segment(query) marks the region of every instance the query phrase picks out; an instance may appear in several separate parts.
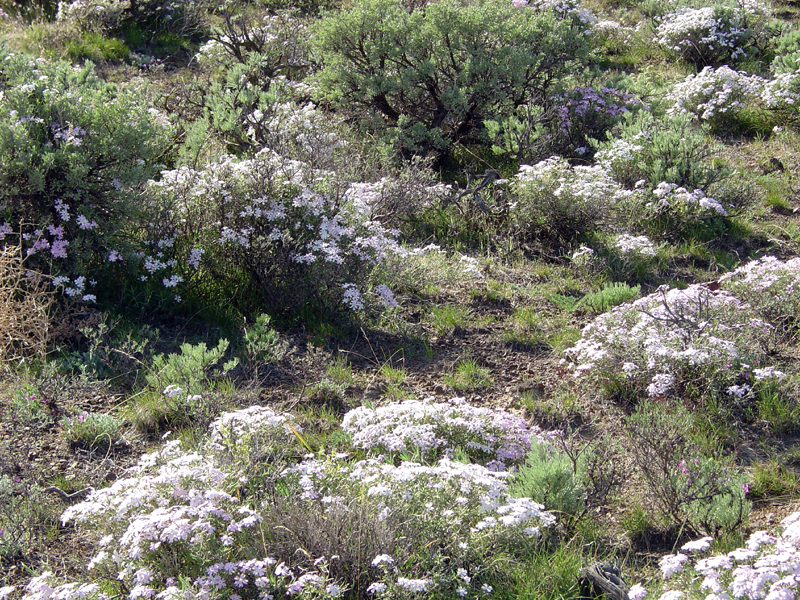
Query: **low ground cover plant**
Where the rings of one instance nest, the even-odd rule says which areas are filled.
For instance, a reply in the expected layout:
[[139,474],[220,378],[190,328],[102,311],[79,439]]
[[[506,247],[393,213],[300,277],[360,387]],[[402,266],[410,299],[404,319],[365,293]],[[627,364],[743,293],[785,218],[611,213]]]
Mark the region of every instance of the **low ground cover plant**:
[[[443,458],[430,464],[392,461],[387,455],[356,461],[343,454],[316,457],[311,454],[278,470],[273,459],[284,445],[302,447],[302,438],[293,416],[256,406],[223,415],[211,425],[211,441],[192,453],[174,440],[158,451],[144,456],[128,475],[66,510],[61,520],[92,528],[103,537],[89,566],[93,581],[56,584],[49,572],[31,580],[25,597],[30,600],[64,596],[99,597],[111,582],[137,597],[198,597],[223,591],[242,597],[258,594],[323,597],[369,593],[386,598],[401,598],[413,592],[484,596],[504,580],[486,556],[501,560],[504,555],[536,547],[555,517],[529,498],[510,495],[509,471]],[[450,415],[438,424],[445,437],[469,451],[471,436],[493,436],[474,428],[488,422],[503,424],[513,420],[510,415],[472,409],[462,402],[422,404]],[[511,453],[516,459],[529,445],[522,424],[512,422]],[[387,431],[404,429],[387,413]],[[411,403],[394,405],[410,414]]]
[[[589,376],[608,390],[627,390],[635,396],[667,397],[677,393],[697,397],[709,393],[741,398],[752,390],[784,376],[777,366],[770,364],[770,358],[765,349],[772,333],[789,315],[779,308],[771,315],[761,313],[735,293],[743,289],[753,290],[759,285],[769,285],[769,280],[753,276],[737,290],[714,290],[696,284],[684,289],[671,289],[667,286],[630,304],[624,304],[597,318],[583,330],[581,340],[566,352],[568,357],[565,361],[578,377]],[[749,267],[758,273],[758,262]]]
[[[711,553],[705,556],[715,541],[709,536],[684,544],[678,553],[664,556],[659,563],[664,579],[660,598],[707,598],[742,597],[780,599],[793,598],[796,582],[794,573],[798,565],[798,525],[800,513],[794,512],[781,521],[780,526],[770,530],[759,530],[752,533],[743,545],[727,553]],[[659,592],[654,591],[649,594],[640,585],[635,593],[638,598],[655,597]]]

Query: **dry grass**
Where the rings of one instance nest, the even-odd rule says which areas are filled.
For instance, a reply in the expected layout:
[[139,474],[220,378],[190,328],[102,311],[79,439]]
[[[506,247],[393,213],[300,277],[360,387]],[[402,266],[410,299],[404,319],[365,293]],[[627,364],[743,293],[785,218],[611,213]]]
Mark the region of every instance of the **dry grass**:
[[0,361],[9,361],[32,357],[43,358],[46,352],[50,329],[50,313],[54,300],[49,278],[37,273],[31,274],[24,266],[20,248],[16,246],[8,246],[0,252]]

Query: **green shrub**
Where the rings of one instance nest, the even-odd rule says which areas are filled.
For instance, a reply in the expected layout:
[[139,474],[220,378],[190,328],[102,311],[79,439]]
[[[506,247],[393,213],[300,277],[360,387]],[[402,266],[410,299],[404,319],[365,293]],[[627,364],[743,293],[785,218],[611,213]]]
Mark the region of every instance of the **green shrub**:
[[187,164],[196,165],[199,153],[208,151],[206,147],[210,139],[219,141],[227,151],[240,155],[248,155],[265,147],[270,147],[281,155],[318,164],[320,155],[327,157],[340,145],[335,134],[339,120],[329,113],[325,115],[308,102],[308,85],[294,81],[305,73],[311,61],[308,51],[308,33],[305,23],[289,10],[266,18],[249,16],[226,8],[222,13],[219,25],[211,31],[210,39],[200,47],[197,57],[200,63],[212,71],[210,84],[194,82],[185,92],[204,108],[202,112],[193,111],[188,116],[186,147],[182,150]]
[[312,28],[312,40],[323,61],[323,68],[317,75],[317,97],[374,116],[385,125],[384,136],[396,150],[414,153],[447,151],[452,142],[479,139],[484,121],[512,113],[518,107],[544,101],[557,80],[583,62],[587,49],[585,26],[574,13],[565,17],[547,9],[518,9],[505,0],[478,0],[468,3],[444,0],[416,9],[407,7],[402,0],[357,0],[350,8],[323,19]]
[[95,447],[110,446],[120,439],[123,421],[105,413],[91,413],[84,411],[71,417],[64,417],[59,423],[62,433],[70,442],[83,444],[89,447]]
[[662,522],[675,529],[686,527],[691,533],[714,536],[721,532],[731,532],[743,524],[750,512],[751,504],[745,497],[748,487],[746,478],[739,473],[731,460],[704,456],[697,453],[690,436],[692,417],[684,407],[675,405],[669,407],[649,401],[640,405],[626,421],[633,461],[646,483],[643,490],[646,507],[658,515]]
[[568,456],[551,445],[540,442],[533,442],[525,463],[519,468],[510,485],[511,493],[518,497],[527,497],[555,512],[567,515],[575,515],[584,508],[586,492],[582,483],[584,465],[582,461],[576,464]]
[[588,293],[578,301],[573,310],[581,310],[593,313],[600,313],[605,312],[617,305],[637,299],[640,296],[641,286],[637,285],[632,287],[623,282],[614,282],[609,284],[605,284],[602,290]]
[[124,416],[142,430],[149,431],[195,425],[205,426],[218,412],[221,401],[217,391],[221,378],[225,377],[238,363],[237,359],[230,360],[217,367],[228,347],[228,340],[222,339],[215,348],[209,348],[202,342],[195,345],[187,343],[180,345],[181,354],[156,355],[145,375],[146,387],[137,394],[125,409]]
[[217,371],[212,370],[222,360],[229,344],[228,340],[221,339],[215,348],[208,348],[204,342],[194,345],[186,342],[180,346],[181,354],[158,355],[154,357],[152,365],[145,375],[146,382],[151,389],[165,392],[169,389],[173,396],[183,392],[189,395],[199,394],[213,387],[214,377],[223,376],[237,365],[236,359],[227,362]]
[[285,354],[288,346],[287,342],[281,339],[280,334],[270,327],[271,317],[263,312],[256,319],[254,324],[245,328],[244,337],[246,354],[249,363],[272,363],[281,360]]
[[170,127],[156,114],[149,113],[147,90],[132,85],[122,89],[96,76],[92,65],[74,69],[69,63],[48,61],[6,52],[0,68],[5,88],[0,99],[0,111],[7,116],[0,124],[0,239],[20,234],[28,268],[57,276],[53,283],[70,297],[87,302],[116,299],[142,275],[137,270],[141,225],[153,217],[141,203],[133,201],[133,191],[157,172],[169,146]]
[[597,144],[596,160],[609,171],[612,177],[630,190],[641,180],[653,188],[662,182],[673,183],[691,190],[699,189],[706,190],[710,184],[723,178],[729,174],[725,169],[711,165],[709,159],[722,148],[710,140],[701,129],[695,127],[689,114],[658,118],[651,111],[640,110],[626,116],[619,128],[619,136]]

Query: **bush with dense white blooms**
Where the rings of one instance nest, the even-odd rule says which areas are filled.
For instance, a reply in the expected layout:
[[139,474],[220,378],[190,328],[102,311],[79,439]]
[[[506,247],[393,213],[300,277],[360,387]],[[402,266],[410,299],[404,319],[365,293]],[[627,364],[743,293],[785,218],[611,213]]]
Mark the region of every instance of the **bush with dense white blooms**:
[[732,69],[726,65],[715,69],[709,65],[695,75],[690,75],[682,82],[675,85],[667,98],[675,104],[668,110],[669,114],[689,114],[698,120],[719,124],[729,119],[759,97],[766,83],[764,79],[756,75],[749,75],[745,72]]
[[596,230],[614,214],[617,203],[631,196],[632,192],[626,190],[613,180],[602,166],[572,166],[565,158],[553,156],[534,165],[521,165],[512,187],[516,197],[511,209],[512,220],[524,235],[549,237],[554,240],[569,241]]
[[[244,274],[248,286],[268,311],[274,314],[286,314],[308,303],[315,303],[335,311],[337,306],[362,311],[370,298],[378,305],[393,307],[397,304],[387,286],[379,286],[367,297],[366,280],[372,269],[394,255],[410,253],[397,242],[398,231],[384,227],[376,218],[383,198],[395,191],[388,177],[375,184],[351,182],[341,195],[327,191],[313,182],[333,175],[312,168],[305,163],[284,158],[267,149],[250,159],[240,160],[227,156],[199,171],[186,167],[162,172],[160,180],[151,181],[148,193],[151,201],[169,208],[166,218],[155,224],[150,238],[156,241],[151,259],[153,274],[171,274],[170,263],[157,254],[170,252],[174,268],[188,285],[195,286],[205,279],[211,284]],[[186,268],[187,255],[199,248],[206,251],[199,257],[200,268]]]
[[[781,521],[780,526],[772,530],[759,530],[752,533],[743,546],[726,553],[701,557],[711,546],[711,538],[705,538],[684,545],[677,554],[664,556],[659,563],[668,590],[661,593],[660,598],[705,598],[709,600],[720,600],[728,598],[746,598],[770,600],[794,600],[798,584],[797,574],[800,569],[800,512],[794,512]],[[641,593],[638,598],[657,598],[656,594],[648,595]]]
[[756,1],[748,1],[735,6],[722,5],[706,6],[695,8],[684,6],[662,17],[656,28],[655,42],[659,44],[672,54],[693,63],[699,67],[718,65],[746,57],[752,40],[754,25],[769,16],[771,10],[765,5]]
[[[235,459],[252,451],[257,438],[262,447],[293,447],[286,435],[300,437],[290,414],[279,414],[266,407],[254,406],[225,414],[212,424],[210,442],[191,453],[178,441],[167,442],[161,450],[141,457],[138,464],[107,488],[92,491],[86,500],[66,509],[61,521],[93,529],[100,539],[85,582],[57,583],[49,571],[33,579],[26,588],[25,600],[42,600],[105,597],[97,583],[104,578],[132,600],[143,598],[198,600],[220,594],[233,599],[262,597],[333,598],[357,587],[383,598],[402,598],[409,590],[480,595],[491,593],[482,561],[498,552],[514,552],[537,546],[544,529],[555,524],[555,517],[529,498],[514,498],[509,492],[510,471],[442,459],[431,465],[408,462],[395,463],[386,456],[353,462],[346,453],[304,459],[276,472],[275,465]],[[488,425],[490,430],[472,435],[491,446],[495,429],[500,439],[491,451],[498,457],[525,451],[531,431],[502,411],[494,416],[489,409],[473,409],[461,401],[426,405],[439,409],[451,430],[471,430]],[[386,440],[374,439],[376,446],[390,447],[396,421],[387,414]],[[365,529],[361,535],[349,535],[334,523],[346,522]],[[310,538],[302,538],[300,522],[308,526]],[[273,474],[268,480],[261,479],[264,468]],[[431,536],[437,538],[436,548],[429,548]],[[321,537],[319,526],[330,530]]]
[[[608,389],[630,389],[654,398],[681,393],[691,383],[694,389],[730,397],[742,386],[745,392],[765,380],[775,381],[784,375],[769,365],[770,358],[763,348],[786,313],[776,306],[772,313],[759,309],[737,297],[746,288],[752,296],[758,285],[770,285],[755,274],[748,280],[732,276],[741,285],[726,285],[726,290],[713,291],[702,285],[692,285],[685,289],[671,289],[667,286],[630,304],[623,304],[600,316],[584,328],[581,339],[567,351],[565,362],[577,377],[590,377]],[[752,271],[758,273],[758,263],[753,263]]]
[[347,413],[343,420],[342,428],[353,435],[353,445],[380,453],[388,452],[392,454],[414,451],[427,460],[441,456],[451,457],[457,448],[461,448],[474,460],[502,469],[520,462],[531,448],[531,438],[545,440],[548,436],[537,427],[529,429],[524,420],[503,410],[473,407],[463,398],[454,398],[446,402],[435,402],[433,397],[421,401],[413,400],[390,404],[377,408],[359,407]]

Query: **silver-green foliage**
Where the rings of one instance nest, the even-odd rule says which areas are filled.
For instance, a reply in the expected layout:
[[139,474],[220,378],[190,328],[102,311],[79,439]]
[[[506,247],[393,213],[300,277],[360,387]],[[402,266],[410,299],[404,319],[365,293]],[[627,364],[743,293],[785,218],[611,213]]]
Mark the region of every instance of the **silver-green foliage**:
[[156,355],[151,367],[145,376],[148,386],[154,390],[161,391],[171,386],[180,388],[182,393],[190,395],[200,394],[213,386],[213,379],[215,375],[225,375],[236,366],[236,360],[228,361],[214,372],[213,368],[223,357],[228,348],[229,342],[225,339],[221,339],[215,348],[208,348],[204,342],[194,345],[186,342],[180,346],[181,354]]
[[147,207],[132,200],[132,190],[156,174],[169,146],[171,127],[165,119],[156,117],[148,111],[149,101],[146,90],[139,86],[123,87],[108,83],[95,74],[92,64],[75,68],[67,62],[53,62],[12,53],[0,46],[0,78],[4,82],[0,105],[0,197],[0,223],[4,224],[4,233],[23,234],[27,267],[73,278],[80,276],[98,281],[93,293],[100,296],[100,289],[121,290],[121,264],[103,260],[113,250],[120,253],[139,251],[136,235],[148,218]]
[[585,295],[575,306],[574,310],[581,310],[593,313],[600,313],[605,312],[617,305],[637,299],[640,295],[641,287],[638,285],[632,287],[623,282],[614,282],[604,285],[603,289],[596,292],[591,292]]
[[517,471],[510,485],[511,493],[518,497],[528,497],[557,513],[574,516],[584,508],[586,492],[582,483],[584,463],[582,460],[574,461],[566,454],[559,451],[551,445],[540,442],[533,442],[525,464]]
[[553,11],[528,8],[520,10],[505,0],[479,0],[468,3],[446,0],[411,9],[400,0],[358,0],[348,9],[320,21],[313,29],[312,42],[323,61],[323,68],[317,75],[319,97],[359,110],[377,113],[386,126],[386,138],[397,149],[415,152],[426,150],[443,151],[454,141],[473,138],[486,120],[497,119],[530,102],[542,102],[559,79],[582,62],[588,50],[585,26],[577,17],[557,18]]

